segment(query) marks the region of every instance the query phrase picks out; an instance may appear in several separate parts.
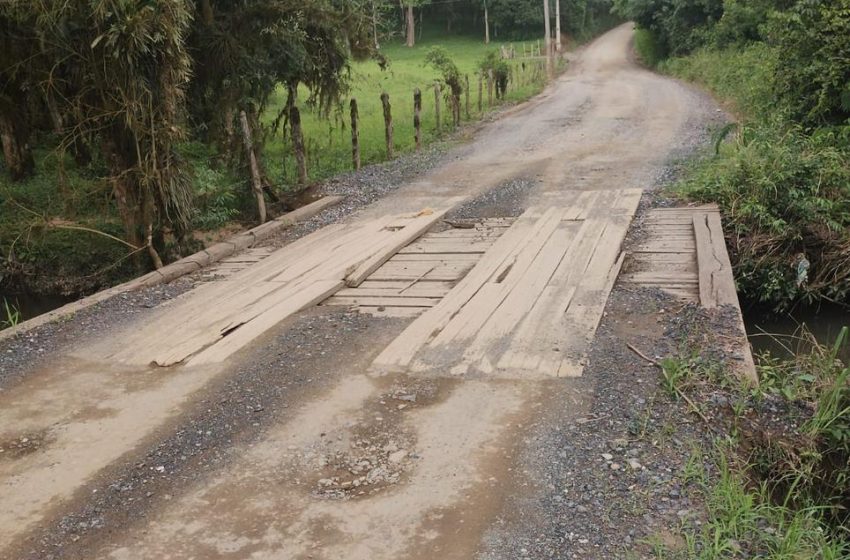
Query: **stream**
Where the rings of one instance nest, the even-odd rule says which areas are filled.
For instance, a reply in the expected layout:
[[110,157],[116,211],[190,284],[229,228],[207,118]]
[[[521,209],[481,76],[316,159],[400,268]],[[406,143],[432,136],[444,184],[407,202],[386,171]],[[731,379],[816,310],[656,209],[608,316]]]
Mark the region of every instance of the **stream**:
[[18,294],[4,294],[0,293],[0,327],[7,319],[7,313],[4,301],[20,313],[20,321],[26,320],[47,312],[73,301],[78,298],[70,296],[53,295],[49,296],[40,295]]
[[[789,358],[794,352],[805,351],[810,347],[800,336],[802,329],[808,330],[820,344],[830,346],[834,343],[842,328],[850,325],[850,312],[848,308],[833,304],[824,305],[798,309],[788,314],[777,314],[757,309],[745,310],[743,314],[748,335],[755,356],[768,350],[772,356],[778,358]],[[850,364],[850,344],[846,344],[838,357],[846,364]]]

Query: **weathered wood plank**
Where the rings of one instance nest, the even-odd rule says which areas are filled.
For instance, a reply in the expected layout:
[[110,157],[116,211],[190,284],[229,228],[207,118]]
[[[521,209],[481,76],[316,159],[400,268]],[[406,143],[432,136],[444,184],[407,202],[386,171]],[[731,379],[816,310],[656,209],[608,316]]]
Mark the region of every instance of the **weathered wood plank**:
[[700,298],[702,307],[711,308],[723,305],[738,305],[737,293],[735,288],[731,265],[725,245],[719,214],[715,213],[703,213],[693,217],[696,240],[696,249],[699,272]]
[[534,234],[533,224],[536,220],[520,217],[502,236],[497,239],[491,248],[476,265],[438,305],[425,312],[405,329],[374,361],[374,366],[379,370],[406,368],[420,347],[429,340],[434,333],[442,329],[461,308],[473,297],[520,244],[527,243],[529,236]]
[[439,297],[434,298],[424,297],[404,297],[364,296],[340,296],[336,295],[327,300],[328,303],[338,305],[346,305],[376,307],[432,307],[441,301]]
[[316,282],[306,286],[297,294],[281,301],[272,306],[249,322],[241,326],[220,341],[202,351],[187,362],[190,366],[222,362],[271,328],[297,312],[312,306],[324,300],[345,285],[343,281],[326,280]]

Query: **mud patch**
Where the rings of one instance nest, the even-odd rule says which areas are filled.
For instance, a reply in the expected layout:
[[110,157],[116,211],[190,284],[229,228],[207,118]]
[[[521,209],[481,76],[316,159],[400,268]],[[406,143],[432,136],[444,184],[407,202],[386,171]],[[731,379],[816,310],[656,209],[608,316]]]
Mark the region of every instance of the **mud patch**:
[[388,390],[366,404],[358,420],[347,422],[343,428],[330,433],[321,432],[319,441],[309,446],[302,456],[306,467],[313,466],[313,495],[324,499],[339,500],[363,498],[374,495],[405,480],[405,476],[420,457],[416,449],[416,436],[405,422],[405,415],[416,408],[433,405],[449,395],[456,384],[449,379],[439,383],[423,380],[396,380]]

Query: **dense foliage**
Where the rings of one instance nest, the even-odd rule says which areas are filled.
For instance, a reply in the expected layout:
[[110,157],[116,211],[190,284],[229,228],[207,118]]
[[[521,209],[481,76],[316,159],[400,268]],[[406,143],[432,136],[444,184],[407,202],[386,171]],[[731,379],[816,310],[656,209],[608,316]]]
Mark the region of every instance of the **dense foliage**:
[[[193,138],[218,145],[218,154],[237,168],[245,163],[237,133],[238,111],[247,111],[253,124],[254,144],[260,151],[267,134],[257,116],[278,86],[294,91],[303,83],[316,103],[326,107],[345,91],[349,59],[372,53],[371,26],[362,2],[343,0],[95,0],[84,2],[10,0],[0,4],[0,130],[6,171],[13,180],[26,179],[48,160],[35,158],[37,145],[47,148],[58,168],[56,196],[64,200],[65,216],[48,215],[41,193],[35,191],[1,201],[5,212],[26,213],[27,239],[36,230],[80,228],[66,219],[73,206],[66,171],[71,164],[82,173],[100,177],[124,228],[123,236],[139,266],[141,252],[149,254],[149,263],[161,267],[164,248],[185,246],[196,213],[197,195],[193,188],[193,173],[207,165],[193,166],[180,154],[179,145]],[[14,242],[3,250],[7,271],[18,263]],[[115,237],[102,229],[88,232]]]
[[747,297],[783,310],[800,301],[813,302],[820,300],[845,301],[850,299],[850,78],[850,0],[617,0],[616,9],[625,16],[635,18],[641,28],[635,45],[644,60],[678,76],[702,83],[730,103],[741,119],[733,140],[718,146],[718,154],[699,163],[680,187],[685,194],[698,200],[719,202],[724,212],[740,291]]

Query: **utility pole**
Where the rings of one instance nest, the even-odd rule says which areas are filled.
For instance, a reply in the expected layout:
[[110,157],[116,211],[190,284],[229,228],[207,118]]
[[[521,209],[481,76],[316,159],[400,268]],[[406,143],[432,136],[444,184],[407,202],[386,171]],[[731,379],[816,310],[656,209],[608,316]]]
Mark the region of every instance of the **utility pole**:
[[551,34],[550,21],[549,0],[544,0],[544,16],[545,38],[545,46],[547,53],[547,60],[550,56],[551,52]]
[[561,47],[561,32],[560,9],[560,0],[555,0],[555,50],[560,53]]

